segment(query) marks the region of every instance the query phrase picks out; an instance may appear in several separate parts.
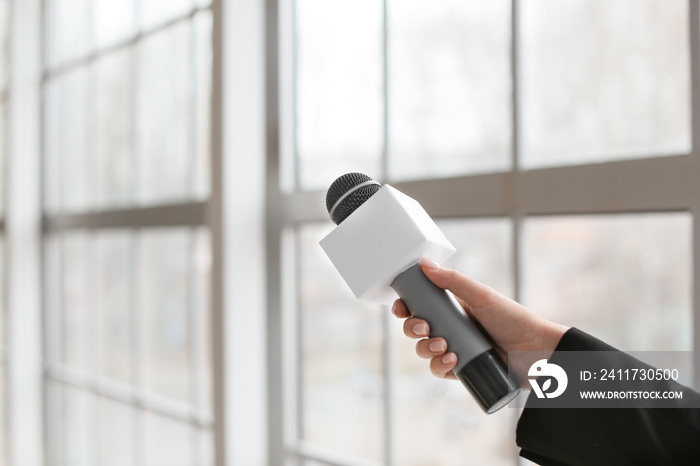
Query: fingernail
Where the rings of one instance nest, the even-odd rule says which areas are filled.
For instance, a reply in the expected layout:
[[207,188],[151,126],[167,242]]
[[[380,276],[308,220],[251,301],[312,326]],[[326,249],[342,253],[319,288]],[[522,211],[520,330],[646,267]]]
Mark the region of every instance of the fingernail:
[[418,335],[427,335],[428,333],[428,325],[424,323],[416,324],[413,328],[414,333]]
[[437,270],[441,268],[441,266],[437,263],[427,258],[422,258],[421,261],[421,265],[426,268],[430,270]]
[[391,309],[392,314],[395,315],[396,315],[397,308],[396,303],[393,303]]
[[450,364],[456,361],[456,355],[453,353],[449,353],[445,355],[441,359],[443,364]]
[[430,351],[435,352],[441,352],[446,350],[446,343],[441,340],[437,340],[439,341],[434,341],[429,344],[429,347]]

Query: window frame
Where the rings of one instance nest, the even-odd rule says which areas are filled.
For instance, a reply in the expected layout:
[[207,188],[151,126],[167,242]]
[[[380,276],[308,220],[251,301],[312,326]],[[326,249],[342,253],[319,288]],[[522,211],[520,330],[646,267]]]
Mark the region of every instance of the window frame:
[[[391,183],[396,188],[417,199],[434,219],[500,217],[511,219],[513,278],[516,300],[521,298],[521,242],[524,218],[545,215],[647,213],[677,211],[693,214],[692,247],[692,285],[693,351],[700,352],[700,184],[696,181],[700,168],[700,0],[689,0],[689,54],[692,107],[691,114],[691,151],[685,154],[524,170],[520,168],[522,124],[520,107],[519,30],[520,0],[511,0],[511,48],[512,102],[511,169],[503,172]],[[296,310],[287,310],[295,300],[285,286],[294,282],[294,254],[290,252],[290,233],[303,224],[327,221],[324,191],[299,189],[298,158],[293,135],[284,138],[285,129],[296,130],[294,111],[296,97],[294,80],[296,52],[289,42],[294,36],[294,0],[266,0],[267,12],[266,86],[267,104],[267,279],[269,292],[268,321],[269,444],[273,464],[309,460],[336,466],[357,465],[356,459],[321,452],[304,443],[297,436],[301,406],[297,393],[300,389],[298,342],[298,323],[294,321]],[[395,465],[392,396],[392,346],[387,317],[383,323],[385,372],[384,377],[385,453],[384,464]],[[386,181],[388,171],[387,70],[387,0],[383,0],[383,94],[384,98],[383,143],[380,181]],[[700,386],[700,357],[694,361],[695,386]]]
[[[146,392],[139,376],[143,364],[139,355],[139,331],[134,331],[138,306],[130,313],[133,337],[136,343],[132,353],[132,386],[125,390],[120,383],[110,381],[93,374],[80,374],[58,364],[51,364],[51,352],[56,346],[55,341],[61,330],[46,310],[46,300],[44,306],[44,330],[45,342],[43,346],[44,372],[44,436],[48,454],[44,456],[47,462],[59,457],[61,437],[52,426],[52,400],[49,389],[52,384],[72,388],[93,396],[96,401],[104,399],[130,406],[134,413],[132,440],[137,460],[143,462],[144,413],[151,413],[201,429],[211,429],[213,438],[219,438],[222,424],[212,414],[221,411],[217,404],[223,399],[217,392],[223,387],[212,380],[214,405],[207,411],[201,411]],[[192,264],[192,248],[197,229],[202,227],[210,229],[213,237],[215,228],[212,198],[217,195],[213,190],[206,200],[190,200],[179,202],[157,202],[143,207],[133,200],[128,207],[97,209],[89,208],[79,212],[47,212],[44,195],[41,200],[41,240],[43,255],[47,255],[46,240],[74,231],[84,232],[93,239],[96,232],[115,230],[127,231],[131,240],[130,263],[138,269],[138,257],[142,232],[160,228],[175,227],[186,229],[190,237],[186,263]],[[46,56],[49,29],[47,18],[49,1],[41,1],[42,30],[44,57],[41,64],[40,92],[44,97],[49,83],[65,74],[78,69],[86,69],[101,58],[139,45],[151,37],[185,22],[190,25],[189,57],[194,56],[196,44],[195,36],[196,16],[211,10],[214,23],[214,8],[220,8],[220,0],[216,0],[208,5],[192,4],[187,11],[149,28],[130,33],[127,38],[110,45],[98,47],[90,53],[54,66],[49,65]],[[202,385],[196,379],[197,348],[202,347],[194,331],[186,352],[193,363],[188,375],[189,387]],[[41,114],[42,149],[41,154],[42,179],[44,188],[47,180],[46,165],[46,99],[43,98]],[[214,112],[212,97],[208,96],[211,125],[220,124],[220,113]],[[207,310],[210,314],[211,330],[217,330],[213,324],[222,309],[212,305]],[[213,350],[220,347],[216,342],[212,345],[213,371],[218,373],[221,362]],[[193,437],[192,452],[194,464],[198,464],[201,453],[198,448],[199,443]],[[95,97],[94,76],[89,75],[87,102]],[[45,285],[53,280],[44,260],[44,285],[41,290],[51,296]],[[186,306],[188,323],[194,320],[194,303],[189,298]],[[139,272],[130,281],[130,295],[136,294]],[[213,448],[216,464],[224,464],[221,451],[216,451],[217,439]],[[135,80],[139,72],[139,59],[134,59],[131,78]],[[137,132],[133,130],[129,140],[132,147],[136,147]],[[221,158],[221,153],[215,153],[212,146],[210,157],[213,161]],[[87,147],[92,147],[93,136],[87,131]],[[212,29],[212,52],[218,39]],[[212,339],[223,338],[220,332],[212,332]],[[197,91],[191,85],[191,93],[198,99]],[[134,153],[130,162],[135,164],[138,154]],[[131,118],[138,111],[135,105],[131,110]],[[134,0],[135,9],[139,7],[140,1]],[[56,266],[60,267],[61,251]],[[193,117],[191,125],[196,126],[197,122]],[[93,269],[96,264],[93,260],[89,265]],[[212,258],[218,255],[212,249]],[[130,302],[134,302],[135,296],[130,296]],[[212,128],[207,137],[212,138]],[[134,97],[137,91],[134,81]],[[193,430],[195,438],[199,432]]]
[[[10,464],[42,465],[51,459],[45,448],[52,426],[47,420],[52,406],[46,388],[49,380],[59,379],[98,395],[104,390],[90,380],[76,380],[70,372],[46,366],[46,355],[52,348],[51,325],[44,310],[52,294],[43,281],[48,268],[43,254],[47,238],[55,233],[82,230],[90,232],[118,228],[134,230],[178,226],[187,228],[208,227],[211,239],[211,334],[213,419],[161,404],[152,408],[169,417],[212,427],[214,462],[217,466],[229,464],[263,464],[267,463],[265,360],[265,314],[266,296],[264,267],[265,247],[265,96],[264,92],[265,0],[230,0],[192,1],[192,10],[148,31],[152,34],[211,8],[212,16],[210,122],[211,192],[206,200],[142,207],[135,205],[103,211],[45,213],[44,206],[45,174],[43,160],[45,149],[43,85],[59,68],[47,70],[44,54],[47,31],[46,8],[49,0],[23,0],[12,4],[9,83],[14,91],[8,95],[7,216],[0,223],[5,233],[8,333],[6,357],[8,399],[8,455]],[[137,32],[129,38],[61,66],[64,71],[93,61],[120,48],[134,46],[145,34]],[[105,396],[141,409],[151,402],[114,391]]]

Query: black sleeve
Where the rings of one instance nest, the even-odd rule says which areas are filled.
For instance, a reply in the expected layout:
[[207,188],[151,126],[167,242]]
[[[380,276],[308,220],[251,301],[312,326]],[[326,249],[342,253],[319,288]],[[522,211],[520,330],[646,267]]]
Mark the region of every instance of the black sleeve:
[[[516,442],[521,448],[521,456],[542,465],[669,465],[700,464],[700,408],[564,408],[558,409],[528,408],[532,398],[532,393],[517,425]],[[617,351],[613,347],[573,327],[563,336],[550,361],[556,362],[557,353],[564,351]],[[691,396],[700,397],[698,393],[692,391]],[[694,399],[693,406],[700,405]]]

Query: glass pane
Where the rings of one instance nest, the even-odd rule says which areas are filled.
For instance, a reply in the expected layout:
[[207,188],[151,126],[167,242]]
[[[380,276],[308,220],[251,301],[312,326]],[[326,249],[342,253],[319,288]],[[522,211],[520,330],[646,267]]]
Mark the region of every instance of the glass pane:
[[194,150],[192,140],[194,111],[191,87],[192,76],[189,23],[181,23],[145,40],[140,47],[139,60],[140,72],[138,88],[138,114],[139,128],[137,140],[137,153],[139,162],[140,188],[140,200],[144,203],[156,203],[165,201],[182,200],[189,194],[188,184],[191,170],[190,164]]
[[62,447],[65,453],[65,466],[93,466],[96,462],[97,454],[96,447],[97,443],[96,432],[96,400],[94,395],[85,391],[66,386],[63,389],[64,397],[60,423],[55,426],[56,430],[63,430],[63,443]]
[[130,48],[109,55],[97,62],[96,69],[97,82],[96,125],[95,129],[97,168],[97,203],[99,207],[124,205],[131,199],[133,188],[131,165],[133,158],[132,150],[133,116],[132,53]]
[[[0,361],[0,465],[7,466],[9,460],[7,456],[7,451],[6,426],[8,421],[7,412],[7,392],[5,382],[5,365]],[[0,348],[0,352],[2,352],[3,348]]]
[[[6,326],[6,316],[5,285],[6,285],[5,278],[5,266],[4,247],[5,245],[4,240],[4,236],[0,235],[0,354],[1,356],[6,349],[7,341]],[[0,364],[4,364],[4,358],[0,356]]]
[[172,420],[150,412],[144,412],[145,434],[145,465],[152,466],[191,466],[193,463],[192,442],[194,438],[194,428],[185,423]]
[[134,438],[134,424],[136,414],[131,406],[106,399],[99,399],[99,457],[101,466],[127,466],[139,464],[135,457]]
[[197,80],[196,97],[196,163],[194,171],[194,198],[205,199],[210,195],[211,159],[210,141],[211,137],[210,132],[211,128],[210,121],[211,112],[212,58],[212,14],[208,11],[196,16],[194,20]]
[[61,82],[56,80],[49,80],[44,87],[44,110],[43,114],[44,122],[43,167],[44,180],[43,193],[45,210],[50,214],[58,211],[60,207],[60,188],[61,184],[60,163],[60,157],[61,151],[60,146],[62,139],[60,98],[61,94]]
[[690,151],[690,110],[688,2],[683,0],[642,0],[631,2],[624,0],[597,1],[593,0],[538,0],[521,3],[521,40],[523,164],[527,168],[548,165],[560,165],[637,157],[683,153]]
[[131,312],[133,305],[131,288],[133,266],[132,261],[132,244],[130,232],[101,232],[96,241],[97,263],[97,283],[99,322],[99,359],[100,375],[125,383],[132,382],[132,351],[134,343],[131,330],[132,326]]
[[196,364],[195,385],[195,405],[200,410],[209,413],[213,413],[213,373],[211,323],[211,267],[212,263],[211,246],[211,236],[209,230],[205,228],[201,228],[194,233],[192,274],[193,278],[192,289],[192,303],[195,320],[194,326],[191,330],[197,344],[195,360]]
[[186,403],[190,401],[189,382],[191,378],[188,347],[191,336],[188,329],[187,310],[190,284],[189,257],[189,236],[187,230],[168,230],[152,230],[141,236],[141,301],[140,312],[142,316],[143,379],[147,390]]
[[198,442],[198,455],[199,461],[198,465],[205,466],[214,466],[214,439],[213,432],[209,430],[200,429],[197,434]]
[[346,172],[360,171],[376,178],[379,174],[382,145],[382,10],[381,3],[373,0],[358,0],[350,2],[341,0],[297,0],[297,70],[296,82],[297,104],[297,143],[299,155],[299,179],[303,189],[327,188],[334,179]]
[[48,380],[46,382],[46,407],[45,405],[47,423],[46,434],[47,442],[46,449],[47,466],[67,466],[65,456],[65,442],[64,429],[56,426],[63,426],[63,406],[64,402],[63,385],[59,383]]
[[7,456],[7,436],[6,427],[9,420],[7,414],[9,407],[9,401],[7,393],[6,380],[6,362],[7,358],[5,314],[6,313],[5,286],[4,238],[0,237],[0,466],[8,466],[9,459]]
[[[513,465],[517,454],[515,443],[515,424],[517,412],[505,408],[489,416],[485,415],[466,389],[457,381],[436,379],[430,372],[428,361],[417,356],[415,352],[415,341],[404,337],[401,323],[397,322],[392,327],[397,348],[396,405],[395,417],[397,464],[412,466],[431,464],[448,465],[463,465],[467,457],[469,464]],[[439,222],[439,227],[459,251],[445,265],[459,270],[503,293],[512,294],[512,233],[510,221],[505,219],[489,220],[455,220]]]
[[48,31],[46,36],[47,62],[48,66],[55,66],[82,56],[86,55],[90,47],[90,28],[88,22],[90,0],[48,0],[45,19]]
[[177,17],[185,14],[192,9],[193,0],[141,0],[141,24],[142,28],[147,29]]
[[7,188],[8,175],[7,174],[7,158],[8,142],[7,138],[8,130],[7,113],[7,107],[4,102],[0,102],[0,217],[4,217],[5,211],[5,191]]
[[530,218],[526,221],[524,232],[523,289],[524,303],[533,310],[552,320],[577,327],[623,350],[653,351],[692,350],[692,316],[691,312],[692,282],[692,216],[685,213]]
[[327,449],[356,458],[378,461],[382,461],[384,449],[382,394],[383,390],[382,377],[382,313],[387,311],[377,306],[360,302],[356,299],[319,246],[318,241],[329,232],[325,226],[306,226],[299,232],[301,351],[303,440]]
[[510,58],[511,48],[510,1],[450,0],[400,0],[389,2],[388,12],[390,176],[396,178],[446,177],[467,173],[504,170],[510,166],[511,137],[511,75]]
[[4,0],[0,2],[0,91],[4,91],[8,83],[9,73],[9,45],[10,23],[10,1]]
[[89,280],[90,274],[87,269],[88,259],[88,239],[86,233],[70,233],[63,237],[61,243],[62,266],[61,273],[62,287],[61,332],[61,362],[74,368],[85,371],[93,367],[94,349],[90,347],[90,335],[94,335],[91,326],[93,309],[92,288]]
[[59,81],[58,95],[55,102],[58,106],[57,116],[58,120],[49,120],[48,123],[57,125],[56,132],[58,139],[58,165],[60,169],[60,208],[65,211],[74,211],[84,209],[89,199],[86,192],[87,176],[86,170],[88,157],[87,150],[88,127],[87,108],[87,90],[88,73],[84,67],[65,75]]
[[44,323],[45,330],[44,351],[47,366],[54,367],[60,364],[64,359],[62,346],[63,330],[63,315],[62,311],[64,298],[64,290],[61,258],[62,250],[62,239],[60,234],[46,234],[44,246],[44,292],[45,296],[44,303],[45,312]]
[[438,226],[458,251],[445,262],[445,266],[458,270],[486,284],[497,291],[510,297],[514,297],[514,287],[512,271],[512,225],[509,219],[500,219],[458,220],[443,220],[437,221]]
[[94,30],[95,38],[97,47],[103,47],[108,46],[125,39],[130,35],[135,33],[136,20],[135,13],[135,1],[93,0]]

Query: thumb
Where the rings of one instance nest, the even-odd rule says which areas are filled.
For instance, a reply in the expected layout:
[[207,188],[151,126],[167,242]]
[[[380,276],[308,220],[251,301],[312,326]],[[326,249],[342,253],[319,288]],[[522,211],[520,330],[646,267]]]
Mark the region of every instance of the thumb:
[[429,259],[423,258],[421,262],[422,269],[426,276],[436,285],[441,288],[449,290],[456,296],[462,299],[472,307],[480,307],[488,305],[497,300],[500,295],[493,289],[455,270],[443,267]]

